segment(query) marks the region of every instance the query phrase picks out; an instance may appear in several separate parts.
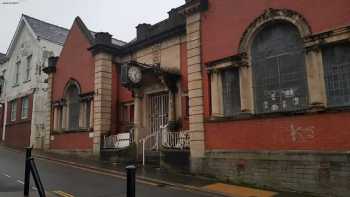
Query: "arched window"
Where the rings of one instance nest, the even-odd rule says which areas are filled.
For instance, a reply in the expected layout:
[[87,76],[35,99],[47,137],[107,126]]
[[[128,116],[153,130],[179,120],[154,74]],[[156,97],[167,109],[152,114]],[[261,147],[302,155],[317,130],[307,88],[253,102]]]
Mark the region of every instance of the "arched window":
[[68,128],[71,129],[79,129],[79,124],[80,104],[80,98],[79,96],[80,92],[79,87],[76,83],[72,83],[67,86],[65,94],[68,110]]
[[265,113],[291,111],[303,109],[307,106],[308,94],[306,74],[305,59],[303,40],[300,35],[298,30],[293,24],[285,22],[279,21],[278,22],[270,23],[264,26],[256,35],[253,41],[251,48],[252,67],[255,108],[256,113]]

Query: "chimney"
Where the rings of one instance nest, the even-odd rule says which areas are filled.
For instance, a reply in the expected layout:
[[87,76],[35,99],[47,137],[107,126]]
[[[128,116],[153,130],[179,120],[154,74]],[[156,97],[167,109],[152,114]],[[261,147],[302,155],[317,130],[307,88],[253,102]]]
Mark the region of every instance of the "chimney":
[[112,35],[107,32],[99,32],[95,34],[95,44],[110,45],[112,42]]
[[150,33],[152,25],[144,23],[143,24],[139,24],[136,28],[137,28],[137,39],[140,40],[147,38]]

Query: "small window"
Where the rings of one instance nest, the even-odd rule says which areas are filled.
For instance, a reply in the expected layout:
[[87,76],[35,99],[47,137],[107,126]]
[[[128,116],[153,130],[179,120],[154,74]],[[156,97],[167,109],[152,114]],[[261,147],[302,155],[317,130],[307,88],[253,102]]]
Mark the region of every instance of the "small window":
[[11,101],[11,115],[10,113],[11,117],[10,115],[11,121],[16,121],[17,109],[17,102],[18,101],[15,100]]
[[233,116],[239,114],[241,110],[240,97],[240,89],[239,76],[239,72],[238,68],[229,68],[231,69],[227,69],[222,72],[222,80],[223,96],[224,116]]
[[16,64],[15,70],[14,85],[18,85],[19,81],[19,77],[20,67],[21,62],[19,60]]
[[324,73],[326,88],[328,105],[333,107],[350,106],[350,44],[335,44],[337,45],[332,45],[325,48],[322,50],[323,55]]
[[120,115],[121,117],[121,121],[125,123],[132,123],[134,119],[134,107],[133,103],[125,103],[121,105]]
[[27,61],[25,75],[25,81],[29,81],[30,79],[30,73],[31,65],[32,55],[31,55],[27,57]]
[[25,119],[28,118],[29,104],[29,99],[27,96],[22,98],[21,114],[21,119]]

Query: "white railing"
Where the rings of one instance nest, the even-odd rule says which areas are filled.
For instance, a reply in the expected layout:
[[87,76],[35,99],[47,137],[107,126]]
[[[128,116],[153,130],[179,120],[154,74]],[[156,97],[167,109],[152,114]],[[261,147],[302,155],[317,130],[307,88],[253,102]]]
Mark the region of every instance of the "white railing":
[[166,130],[162,132],[162,147],[170,149],[186,149],[190,147],[190,138],[189,131],[186,131],[170,132]]
[[131,142],[131,134],[129,133],[120,133],[120,134],[108,136],[104,136],[103,147],[105,149],[119,149],[124,148],[130,146]]

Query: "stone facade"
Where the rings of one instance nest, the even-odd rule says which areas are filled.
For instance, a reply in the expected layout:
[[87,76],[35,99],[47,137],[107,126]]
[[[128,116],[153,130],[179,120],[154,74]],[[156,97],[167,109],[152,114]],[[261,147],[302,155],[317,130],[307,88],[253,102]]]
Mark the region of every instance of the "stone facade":
[[94,115],[93,119],[94,131],[93,146],[93,150],[94,154],[99,154],[101,145],[101,135],[110,133],[111,125],[111,118],[112,96],[112,58],[110,54],[104,53],[100,53],[95,56],[95,80],[94,84],[95,88],[94,105]]

